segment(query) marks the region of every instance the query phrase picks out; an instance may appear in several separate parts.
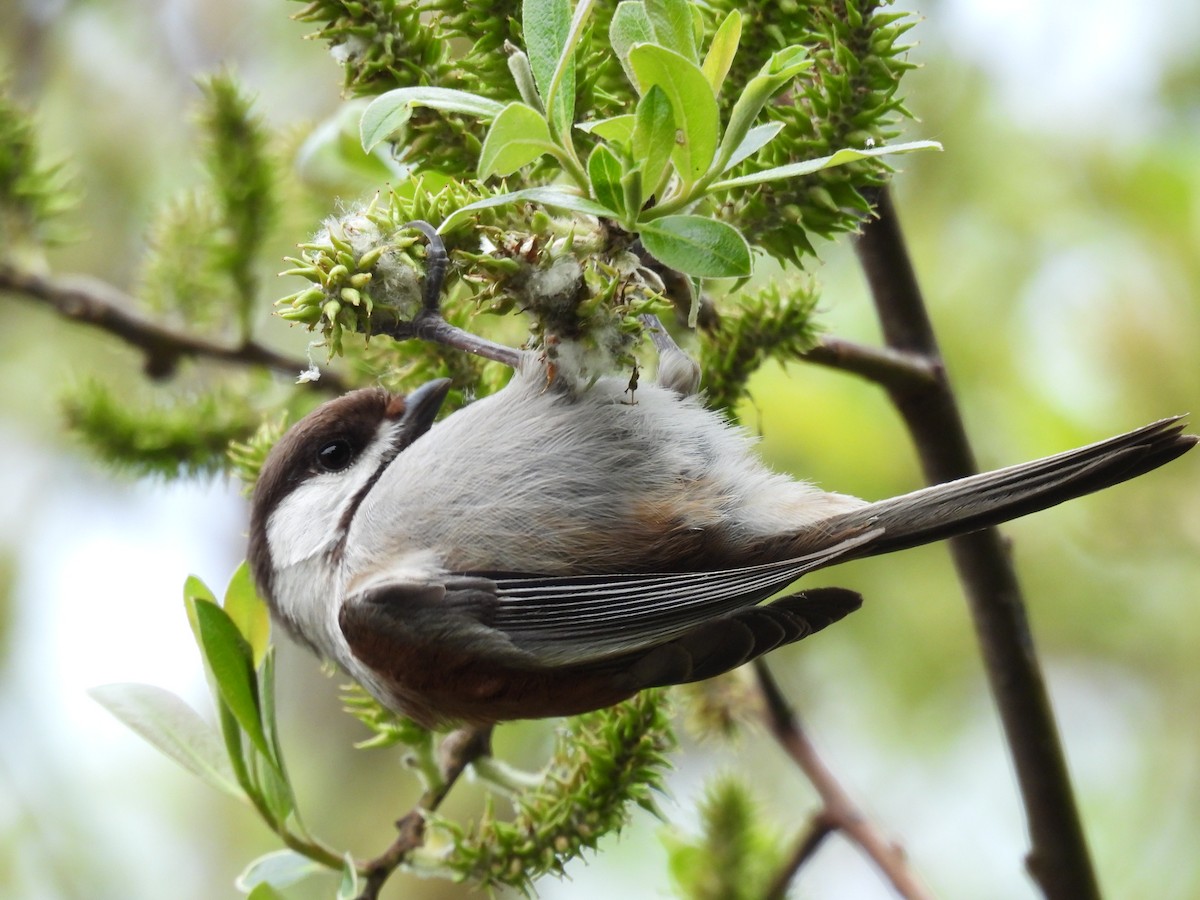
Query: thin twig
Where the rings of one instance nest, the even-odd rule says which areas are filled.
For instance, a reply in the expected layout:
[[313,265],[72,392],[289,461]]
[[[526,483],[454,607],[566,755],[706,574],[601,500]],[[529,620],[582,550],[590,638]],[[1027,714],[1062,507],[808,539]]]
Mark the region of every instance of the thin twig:
[[830,336],[824,336],[809,350],[800,357],[809,362],[851,373],[876,383],[889,390],[914,390],[939,384],[942,378],[942,368],[939,361],[931,360],[924,356],[887,347],[877,348]]
[[404,224],[421,232],[426,238],[428,250],[422,307],[411,321],[398,321],[392,324],[381,324],[377,318],[372,327],[398,341],[417,339],[440,344],[507,365],[512,368],[518,368],[524,354],[518,350],[492,342],[448,323],[441,315],[441,300],[445,275],[449,259],[444,243],[434,226],[422,220],[414,220]]
[[[153,379],[170,378],[182,358],[205,358],[229,364],[264,367],[293,378],[310,366],[307,361],[289,357],[253,341],[229,347],[166,328],[128,312],[134,305],[132,298],[105,282],[87,276],[47,276],[21,270],[0,262],[0,292],[9,292],[42,303],[67,319],[90,325],[114,335],[144,353],[146,374]],[[319,388],[338,394],[347,390],[347,385],[337,373],[323,372]]]
[[889,840],[858,808],[820,757],[767,667],[760,659],[754,663],[768,726],[773,736],[811,782],[822,800],[823,808],[817,815],[807,837],[776,882],[784,880],[784,889],[797,869],[805,862],[830,830],[838,830],[857,845],[876,865],[900,895],[908,900],[931,900],[932,895],[911,870],[901,848]]
[[397,837],[391,846],[379,856],[363,864],[361,868],[365,875],[365,884],[357,900],[376,900],[385,882],[413,851],[424,844],[426,814],[437,809],[465,769],[475,760],[490,753],[491,726],[484,728],[465,728],[451,734],[445,738],[441,746],[441,763],[442,777],[440,783],[429,788],[414,808],[396,822]]
[[412,321],[399,321],[391,325],[378,326],[378,333],[385,334],[397,341],[416,339],[436,343],[501,363],[515,369],[519,367],[523,355],[522,351],[484,339],[449,323],[436,311],[422,310]]
[[764,900],[784,900],[791,883],[799,869],[814,855],[826,838],[836,830],[836,826],[822,810],[812,817],[808,826],[803,833],[787,863],[780,869],[765,896]]
[[[968,601],[989,679],[1020,784],[1032,845],[1026,865],[1049,900],[1092,900],[1100,895],[1072,790],[1061,743],[1027,619],[1025,605],[1006,547],[995,528],[950,540],[951,550]],[[941,370],[939,350],[889,193],[884,189],[877,197],[878,218],[866,224],[855,246],[871,290],[887,345],[897,351],[924,356]],[[913,438],[927,479],[933,484],[973,474],[977,469],[953,391],[943,374],[936,385],[891,389],[890,394]]]

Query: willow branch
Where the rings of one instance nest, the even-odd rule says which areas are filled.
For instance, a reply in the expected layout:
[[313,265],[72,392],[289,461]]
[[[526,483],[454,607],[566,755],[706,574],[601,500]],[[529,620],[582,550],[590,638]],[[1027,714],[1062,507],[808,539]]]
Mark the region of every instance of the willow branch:
[[836,830],[835,824],[821,811],[812,817],[808,827],[802,835],[788,861],[780,870],[766,893],[765,900],[785,900],[791,882],[802,866],[814,855],[826,838]]
[[885,837],[855,804],[820,757],[767,667],[760,659],[754,663],[768,728],[775,739],[811,782],[821,799],[823,805],[787,866],[776,879],[775,890],[769,897],[782,898],[792,877],[831,831],[839,831],[859,847],[875,864],[900,895],[908,900],[932,900],[932,895],[908,866],[903,850]]
[[396,823],[397,837],[391,846],[379,856],[363,864],[360,868],[365,878],[365,884],[357,900],[377,900],[380,891],[387,880],[412,852],[424,845],[426,814],[437,809],[463,772],[473,761],[490,753],[491,727],[462,729],[449,735],[441,744],[441,781],[427,789],[414,808]]
[[877,348],[830,336],[823,336],[813,348],[800,355],[803,360],[860,376],[889,390],[914,390],[939,384],[943,376],[941,363],[921,355],[887,347]]
[[[115,336],[144,354],[146,375],[155,379],[171,377],[182,358],[204,358],[231,365],[260,366],[294,378],[309,366],[309,362],[284,355],[252,340],[233,346],[226,346],[170,329],[128,312],[134,304],[132,298],[105,282],[87,276],[47,276],[21,270],[0,262],[0,292],[7,292],[33,300],[51,308],[64,318],[94,327]],[[341,377],[332,372],[323,372],[319,384],[321,388],[333,392],[344,392],[348,387]]]
[[[1025,605],[1006,546],[995,528],[950,540],[951,551],[970,609],[992,691],[998,708],[1020,786],[1032,846],[1026,862],[1030,872],[1049,900],[1092,900],[1100,895],[1072,790],[1063,750],[1027,618]],[[889,193],[884,189],[877,197],[878,218],[868,223],[855,244],[889,348],[926,357],[943,374],[935,385],[890,389],[890,395],[913,438],[928,482],[937,483],[973,474],[977,469],[956,399],[941,367],[939,350]]]

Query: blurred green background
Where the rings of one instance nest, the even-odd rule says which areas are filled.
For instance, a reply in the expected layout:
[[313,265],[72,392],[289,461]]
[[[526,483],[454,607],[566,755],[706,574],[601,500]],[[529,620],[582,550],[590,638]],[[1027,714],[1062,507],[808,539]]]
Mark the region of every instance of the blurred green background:
[[[903,92],[917,117],[905,136],[941,140],[947,152],[904,157],[894,188],[914,257],[982,466],[991,467],[1066,449],[1200,404],[1200,8],[1185,0],[1041,4],[957,0],[920,4],[913,72]],[[221,586],[242,556],[246,513],[236,486],[220,481],[187,485],[131,482],[100,469],[64,433],[56,401],[66,386],[93,375],[137,392],[139,359],[115,341],[68,325],[26,302],[3,299],[0,419],[0,896],[19,898],[235,897],[232,880],[245,862],[276,845],[249,810],[205,787],[144,744],[86,698],[88,686],[125,679],[160,684],[204,705],[203,677],[179,601],[188,572]],[[1056,704],[1094,857],[1110,897],[1200,898],[1200,458],[1185,458],[1160,473],[1007,526]],[[962,600],[942,545],[821,573],[866,595],[866,608],[826,634],[770,658],[832,767],[942,897],[1035,897],[1021,866],[1025,843],[1022,813]],[[55,271],[89,273],[129,288],[153,210],[172,194],[199,181],[194,76],[230,64],[273,124],[301,132],[338,109],[338,70],[282,0],[1,0],[0,67],[36,115],[48,154],[73,159],[84,192],[78,240],[52,252]],[[915,456],[881,392],[838,373],[798,365],[761,374],[743,421],[760,432],[769,461],[828,487],[875,499],[919,484]],[[337,710],[336,683],[290,645],[281,658],[281,717],[306,819],[318,832],[364,856],[381,851],[415,790],[392,753],[352,751],[363,730]],[[663,809],[685,831],[705,782],[720,771],[751,777],[763,812],[790,841],[816,800],[765,734],[751,729],[733,746],[685,740]],[[629,831],[565,882],[542,882],[542,897],[669,896],[658,821],[639,813]],[[849,245],[821,247],[824,321],[840,337],[879,340]],[[891,893],[857,852],[835,837],[796,881],[794,897],[883,898]],[[553,722],[500,728],[497,750],[517,763],[536,766],[548,750]],[[465,888],[396,877],[387,897],[465,897]],[[317,225],[318,210],[278,246],[278,258]],[[479,789],[463,784],[446,809],[471,810]],[[277,344],[302,354],[306,335],[277,328]],[[328,881],[307,896],[331,895]]]

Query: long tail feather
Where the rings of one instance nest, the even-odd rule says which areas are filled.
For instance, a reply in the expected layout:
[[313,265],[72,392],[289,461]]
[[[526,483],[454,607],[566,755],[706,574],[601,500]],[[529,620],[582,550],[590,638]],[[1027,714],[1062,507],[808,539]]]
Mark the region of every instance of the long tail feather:
[[1172,417],[1107,440],[1045,458],[921,489],[901,496],[871,504],[820,523],[820,530],[830,540],[864,528],[883,528],[883,535],[850,555],[873,556],[980,530],[1140,476],[1182,455],[1197,443],[1197,436],[1182,434],[1181,417]]

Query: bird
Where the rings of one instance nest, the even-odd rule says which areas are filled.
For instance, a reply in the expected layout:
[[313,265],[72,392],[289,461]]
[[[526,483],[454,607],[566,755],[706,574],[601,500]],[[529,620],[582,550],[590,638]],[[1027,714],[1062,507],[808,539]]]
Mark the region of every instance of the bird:
[[889,553],[992,526],[1147,473],[1187,452],[1196,442],[1176,416],[1067,452],[870,502],[772,471],[758,455],[752,435],[703,405],[696,366],[667,338],[658,338],[659,378],[642,381],[631,399],[628,379],[612,375],[581,381],[553,372],[538,354],[523,350],[508,386],[437,419],[451,385],[445,378],[431,381],[404,395],[377,388],[361,388],[322,404],[287,431],[264,461],[252,498],[247,559],[275,621],[301,643],[336,663],[387,708],[432,728],[576,714],[613,705],[647,688],[705,680],[815,633],[861,607],[859,593],[838,587],[792,588],[807,573],[849,560]]

